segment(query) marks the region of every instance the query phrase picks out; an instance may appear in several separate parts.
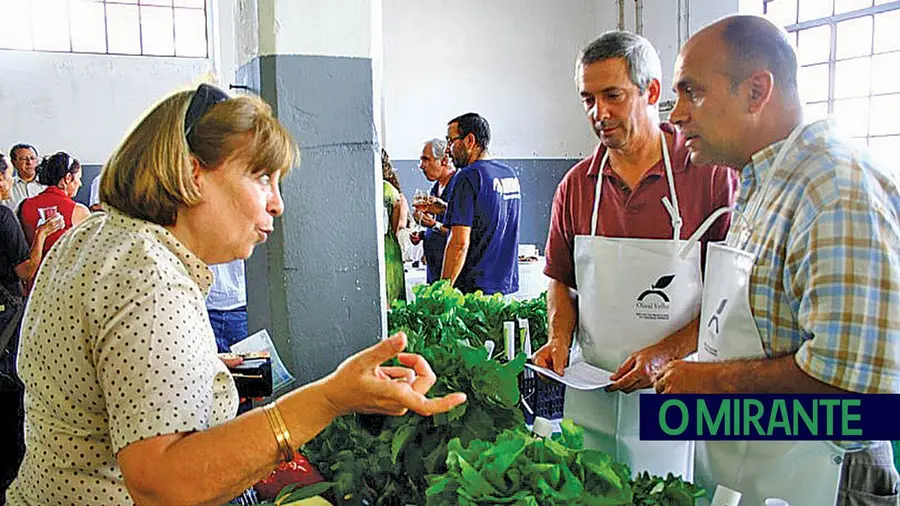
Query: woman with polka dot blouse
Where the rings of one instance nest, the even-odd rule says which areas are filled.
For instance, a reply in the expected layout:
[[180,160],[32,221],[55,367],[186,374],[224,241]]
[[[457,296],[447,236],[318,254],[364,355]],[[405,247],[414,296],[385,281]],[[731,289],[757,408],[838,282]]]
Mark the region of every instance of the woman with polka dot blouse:
[[[293,140],[265,103],[254,97],[229,97],[214,87],[202,84],[197,90],[175,93],[154,107],[116,149],[103,171],[99,194],[106,213],[96,213],[59,239],[39,272],[24,318],[18,367],[26,389],[26,457],[6,497],[10,505],[87,504],[195,505],[225,503],[270,473],[279,462],[293,458],[293,451],[312,438],[336,417],[354,411],[401,414],[410,409],[426,415],[446,411],[466,400],[459,392],[436,400],[424,397],[436,379],[427,362],[417,355],[401,353],[407,339],[401,333],[347,359],[331,375],[281,397],[277,402],[234,418],[239,397],[225,365],[216,357],[216,345],[203,303],[212,279],[207,266],[246,257],[273,231],[273,219],[284,211],[278,184],[294,163],[297,150]],[[396,355],[404,367],[379,366]]]

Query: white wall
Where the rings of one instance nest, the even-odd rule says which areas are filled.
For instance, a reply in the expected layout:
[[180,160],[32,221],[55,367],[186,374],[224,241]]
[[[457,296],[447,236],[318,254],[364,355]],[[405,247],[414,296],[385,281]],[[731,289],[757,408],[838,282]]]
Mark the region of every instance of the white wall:
[[[659,51],[662,62],[663,78],[662,82],[663,100],[675,98],[672,90],[674,65],[678,52],[678,30],[676,21],[678,17],[678,2],[674,0],[643,0],[643,33]],[[690,25],[682,30],[682,43],[691,35],[708,24],[724,16],[739,13],[739,0],[682,0],[686,17],[683,21]],[[626,2],[627,5],[634,2]]]
[[[573,81],[574,62],[579,49],[595,35],[595,17],[599,3],[595,0],[520,0],[504,1],[458,0],[454,2],[423,2],[419,0],[387,0],[383,5],[385,145],[393,159],[417,159],[424,139],[446,135],[446,121],[462,113],[472,111],[482,114],[492,125],[492,154],[503,158],[577,157],[593,145],[592,134],[582,112]],[[603,5],[615,5],[608,0]]]
[[130,127],[147,108],[168,93],[180,87],[190,87],[212,69],[209,60],[54,53],[18,51],[0,51],[0,67],[3,77],[0,81],[0,150],[5,151],[16,142],[27,142],[35,145],[42,154],[60,150],[67,150],[85,163],[103,163]]
[[[604,31],[616,28],[618,16],[616,0],[513,0],[490,2],[479,0],[459,0],[453,3],[406,0],[384,1],[384,95],[386,147],[395,159],[417,159],[422,140],[445,134],[446,120],[470,110],[483,114],[492,125],[492,151],[495,156],[507,158],[581,157],[592,148],[596,141],[583,114],[572,80],[575,59],[580,48]],[[658,49],[662,58],[664,99],[671,98],[672,72],[677,51],[677,0],[643,0],[643,33]],[[690,33],[724,15],[738,12],[738,0],[683,0],[684,9],[690,9]],[[634,31],[634,0],[625,3],[626,29]],[[682,31],[682,41],[689,36],[687,28]]]
[[177,58],[55,53],[0,50],[0,151],[5,152],[16,142],[33,143],[43,154],[65,149],[87,164],[102,164],[130,128],[148,108],[169,93],[178,89],[195,87],[201,81],[211,81],[225,87],[233,81],[236,58],[236,46],[232,0],[210,0],[210,58]]
[[[470,109],[481,113],[491,122],[494,136],[493,155],[508,158],[580,157],[596,142],[581,110],[572,80],[574,60],[580,48],[604,30],[615,28],[617,19],[616,0],[509,0],[501,1],[459,0],[455,3],[388,0],[383,2],[383,85],[384,141],[394,159],[418,159],[421,140],[445,134],[446,120]],[[244,63],[251,42],[242,39],[252,31],[238,24],[258,9],[256,0],[215,0],[213,29],[224,38],[210,54],[217,59],[186,59],[8,51],[0,51],[0,152],[19,141],[35,143],[43,153],[66,148],[87,163],[102,163],[140,114],[161,97],[177,88],[192,86],[214,72],[221,75],[220,84],[227,86],[233,76],[233,65]],[[302,52],[377,57],[371,46],[378,38],[377,27],[340,37],[336,18],[331,20],[330,50],[315,45],[313,39],[330,37],[319,29],[319,38],[291,23],[277,25],[284,53]],[[662,57],[664,98],[671,98],[671,79],[677,44],[677,2],[673,0],[643,0],[644,34],[659,48]],[[738,11],[739,0],[682,0],[690,9],[690,32],[721,16]],[[272,8],[278,7],[290,19],[319,19],[286,0],[263,0]],[[627,29],[634,29],[634,1],[626,0]],[[360,7],[362,0],[340,0],[349,6]],[[292,51],[291,39],[304,42]]]
[[[274,0],[276,17],[274,34],[275,42],[274,52],[281,54],[298,54],[355,57],[370,57],[372,49],[373,35],[377,40],[377,34],[372,33],[373,27],[371,23],[373,12],[378,10],[380,0],[373,4],[372,0],[339,0],[321,1]],[[260,47],[261,54],[272,54],[266,48]]]

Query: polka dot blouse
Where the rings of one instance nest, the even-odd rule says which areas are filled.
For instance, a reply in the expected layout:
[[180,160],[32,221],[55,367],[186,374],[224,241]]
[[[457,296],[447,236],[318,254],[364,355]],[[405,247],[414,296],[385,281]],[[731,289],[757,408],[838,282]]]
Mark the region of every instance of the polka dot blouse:
[[213,278],[205,264],[162,227],[113,211],[95,214],[61,238],[43,263],[25,313],[18,364],[19,372],[26,386],[26,455],[17,478],[7,493],[10,505],[117,505],[132,504],[114,455],[132,442],[167,434],[202,430],[224,423],[235,415],[239,396],[225,365],[216,357],[216,346],[203,301]]

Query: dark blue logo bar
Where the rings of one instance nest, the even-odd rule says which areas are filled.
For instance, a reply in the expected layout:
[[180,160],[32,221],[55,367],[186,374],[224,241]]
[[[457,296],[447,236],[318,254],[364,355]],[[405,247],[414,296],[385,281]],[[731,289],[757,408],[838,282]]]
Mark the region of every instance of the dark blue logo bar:
[[754,395],[649,395],[640,396],[640,440],[900,440],[900,425],[891,414],[900,409],[900,395],[883,394],[799,395],[762,394]]

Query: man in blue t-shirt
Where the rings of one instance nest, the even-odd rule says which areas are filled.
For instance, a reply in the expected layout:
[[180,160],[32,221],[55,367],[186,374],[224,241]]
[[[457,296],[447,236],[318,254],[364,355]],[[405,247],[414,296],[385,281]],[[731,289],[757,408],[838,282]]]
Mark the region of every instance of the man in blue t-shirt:
[[450,280],[462,292],[482,291],[486,294],[500,293],[509,294],[518,291],[518,264],[519,218],[521,200],[519,180],[512,168],[488,157],[490,130],[488,122],[477,113],[467,113],[448,122],[447,150],[458,170],[447,207],[445,223],[451,230],[445,252],[441,278]]

